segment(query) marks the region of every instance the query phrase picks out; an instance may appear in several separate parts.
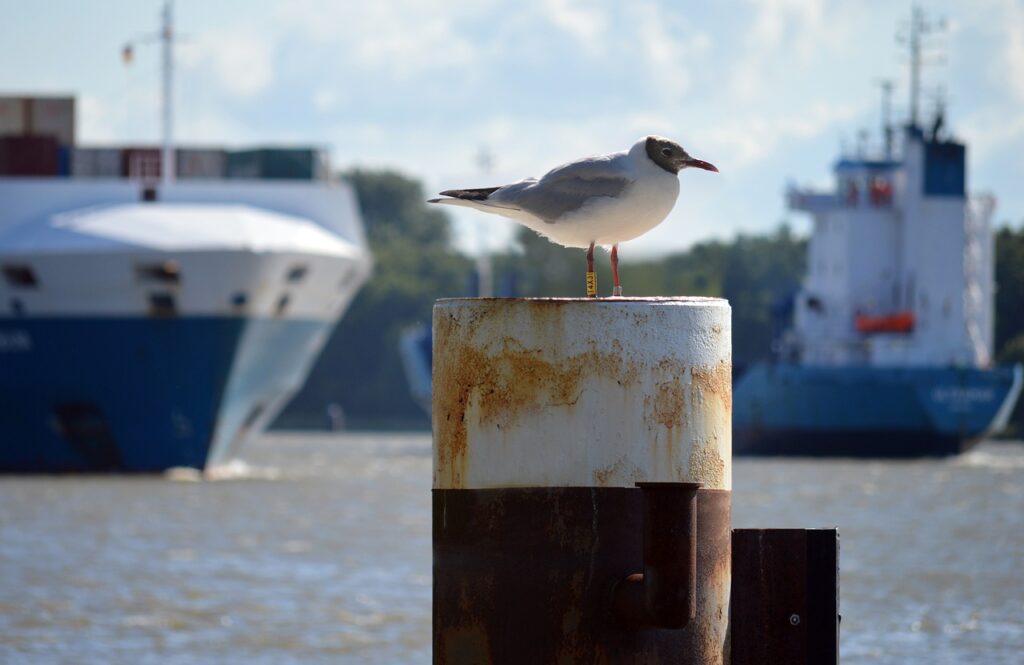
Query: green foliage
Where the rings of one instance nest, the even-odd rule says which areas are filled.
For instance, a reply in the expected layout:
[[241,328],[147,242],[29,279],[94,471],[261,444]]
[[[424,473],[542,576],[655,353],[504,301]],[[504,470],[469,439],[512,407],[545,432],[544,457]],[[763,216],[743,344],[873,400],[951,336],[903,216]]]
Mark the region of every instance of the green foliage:
[[357,191],[368,239],[374,258],[374,271],[333,333],[304,388],[280,418],[281,427],[322,426],[325,406],[335,401],[345,410],[350,425],[392,427],[427,426],[427,418],[409,396],[397,349],[399,335],[404,328],[418,322],[429,322],[434,299],[462,295],[471,262],[451,249],[448,217],[442,210],[427,206],[421,183],[393,172],[356,170],[344,175]]
[[[739,235],[733,242],[710,241],[696,244],[687,251],[644,261],[621,260],[620,273],[625,294],[632,296],[668,296],[683,295],[724,297],[730,300],[733,312],[734,358],[736,363],[747,363],[768,356],[773,335],[772,308],[779,299],[795,292],[805,271],[806,242],[793,235],[786,225],[771,234],[762,236]],[[585,291],[585,250],[564,249],[523,228],[517,237],[523,254],[503,256],[496,264],[497,271],[515,270],[520,276],[521,293],[528,296],[583,295]],[[602,251],[595,259],[600,293],[607,294],[612,290],[608,254]]]
[[[1024,331],[1010,339],[1002,346],[997,358],[997,363],[1003,365],[1024,364]],[[1014,438],[1024,437],[1024,399],[1020,399],[1016,406],[1006,431],[1002,435]]]
[[[1014,230],[1005,225],[996,235],[995,249],[996,297],[995,337],[998,363],[1003,364],[1024,363],[1024,227]],[[1016,406],[1007,435],[1018,437],[1024,436],[1024,398]]]
[[1015,231],[1007,226],[1000,229],[996,235],[995,248],[996,309],[995,334],[996,349],[1002,349],[1010,339],[1024,332],[1024,227]]
[[[429,322],[434,299],[465,294],[473,263],[452,248],[450,222],[443,210],[427,205],[421,183],[394,172],[355,170],[345,175],[358,193],[369,242],[375,259],[375,270],[341,321],[305,386],[277,423],[284,427],[323,426],[325,405],[334,402],[344,407],[350,425],[380,427],[427,427],[428,421],[411,399],[397,352],[400,332],[414,323]],[[734,240],[700,242],[686,251],[654,259],[632,260],[625,245],[621,273],[626,296],[693,295],[726,297],[732,306],[734,360],[738,366],[771,356],[770,344],[775,334],[772,309],[796,290],[805,271],[806,241],[793,235],[785,224],[772,233],[763,235],[738,235]],[[583,296],[585,289],[585,251],[559,247],[523,228],[518,235],[519,250],[493,257],[497,284],[514,274],[517,296]],[[1024,231],[1002,228],[996,236],[996,339],[1000,363],[1024,362]],[[600,294],[607,295],[612,291],[608,255],[601,250],[595,258]],[[1017,432],[1024,432],[1024,406],[1019,405],[1015,417]]]

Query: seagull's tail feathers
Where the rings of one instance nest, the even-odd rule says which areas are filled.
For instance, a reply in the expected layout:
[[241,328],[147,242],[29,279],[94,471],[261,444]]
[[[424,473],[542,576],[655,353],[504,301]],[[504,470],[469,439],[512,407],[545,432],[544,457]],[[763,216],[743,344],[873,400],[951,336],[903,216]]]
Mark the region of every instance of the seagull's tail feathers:
[[428,203],[434,203],[469,207],[486,212],[502,215],[507,214],[504,210],[518,210],[514,206],[489,200],[490,195],[501,187],[488,187],[473,189],[457,189],[442,191],[441,195],[449,198],[437,198],[429,199]]

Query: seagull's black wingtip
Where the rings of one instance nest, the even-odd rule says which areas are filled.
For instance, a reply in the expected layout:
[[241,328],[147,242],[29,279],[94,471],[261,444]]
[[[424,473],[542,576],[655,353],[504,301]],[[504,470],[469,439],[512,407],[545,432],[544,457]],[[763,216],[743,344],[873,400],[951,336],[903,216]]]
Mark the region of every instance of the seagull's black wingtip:
[[458,189],[448,190],[440,192],[441,195],[465,200],[480,201],[485,200],[495,191],[500,187],[486,187],[488,188],[464,189]]

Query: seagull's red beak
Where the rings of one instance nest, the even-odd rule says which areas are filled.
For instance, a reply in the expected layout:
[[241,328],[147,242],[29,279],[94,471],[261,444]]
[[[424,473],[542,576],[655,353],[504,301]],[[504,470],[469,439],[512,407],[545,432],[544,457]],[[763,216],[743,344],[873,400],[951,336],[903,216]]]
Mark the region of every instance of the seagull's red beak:
[[705,170],[711,171],[717,173],[718,171],[717,167],[710,163],[702,160],[696,159],[691,159],[687,161],[686,160],[685,165],[689,167],[699,168]]

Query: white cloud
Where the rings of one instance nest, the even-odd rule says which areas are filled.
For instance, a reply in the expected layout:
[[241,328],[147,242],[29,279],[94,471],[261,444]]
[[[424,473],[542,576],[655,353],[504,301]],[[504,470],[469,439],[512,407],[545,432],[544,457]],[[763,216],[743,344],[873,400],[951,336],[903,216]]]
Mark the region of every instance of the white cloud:
[[[740,56],[731,62],[728,89],[734,100],[745,104],[779,93],[779,85],[790,82],[828,55],[846,47],[859,28],[857,3],[834,5],[827,8],[823,0],[759,0],[750,3],[755,12],[744,39]],[[862,41],[859,45],[862,53],[865,45]]]
[[[201,36],[193,47],[196,53],[186,56],[185,62],[190,63],[192,71],[198,71],[208,66],[212,67],[224,89],[237,96],[250,97],[260,94],[269,88],[274,80],[274,64],[275,58],[273,41],[268,34],[258,31],[220,30]],[[188,52],[187,44],[183,49]]]
[[317,89],[313,94],[311,100],[314,108],[321,113],[326,113],[331,111],[338,105],[338,97],[337,90],[333,87],[324,86]]
[[545,15],[553,24],[572,35],[588,52],[596,52],[603,51],[603,43],[609,22],[607,12],[592,6],[583,6],[575,0],[544,0],[542,8]]
[[1008,75],[1004,78],[1019,101],[1024,103],[1024,7],[1011,3],[1007,7],[1007,20],[1003,23],[1006,34],[1006,42],[1004,55]]
[[645,69],[657,87],[659,96],[669,102],[678,104],[691,87],[691,67],[698,62],[699,57],[708,51],[712,43],[710,36],[690,28],[681,17],[651,2],[633,3],[631,21],[636,27],[635,38],[639,45],[645,61]]
[[[438,5],[410,0],[382,0],[371,2],[337,2],[333,0],[294,0],[280,4],[279,11],[283,25],[322,45],[328,43],[340,50],[345,58],[364,68],[386,71],[398,79],[405,79],[418,72],[472,63],[478,54],[476,45],[456,30],[452,17],[461,14]],[[471,13],[479,13],[482,7],[476,6]]]
[[707,127],[701,136],[711,149],[722,154],[721,160],[731,172],[749,168],[772,155],[789,141],[814,139],[830,129],[846,125],[864,111],[866,107],[842,103],[817,102],[795,114],[768,116],[756,113],[738,115],[721,121]]

